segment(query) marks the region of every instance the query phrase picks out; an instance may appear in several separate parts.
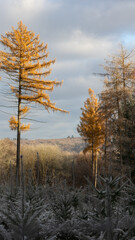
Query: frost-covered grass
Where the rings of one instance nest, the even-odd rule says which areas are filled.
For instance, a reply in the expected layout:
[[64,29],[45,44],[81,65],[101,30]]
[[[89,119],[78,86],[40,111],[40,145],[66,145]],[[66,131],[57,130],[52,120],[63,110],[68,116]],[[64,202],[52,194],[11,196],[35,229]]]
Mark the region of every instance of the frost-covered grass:
[[30,240],[79,240],[134,240],[135,234],[135,185],[129,180],[123,181],[120,177],[112,178],[106,178],[98,177],[98,188],[94,187],[89,180],[86,187],[75,189],[67,187],[65,183],[53,186],[54,187],[40,185],[24,184],[24,177],[22,173],[21,182],[21,186],[17,188],[11,184],[4,186],[1,185],[0,190],[0,240],[21,240],[25,239]]

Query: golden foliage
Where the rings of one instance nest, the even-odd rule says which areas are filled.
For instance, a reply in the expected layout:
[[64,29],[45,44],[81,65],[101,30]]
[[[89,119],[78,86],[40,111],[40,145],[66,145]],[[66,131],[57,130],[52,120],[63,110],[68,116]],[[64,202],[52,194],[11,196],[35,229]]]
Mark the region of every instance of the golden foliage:
[[25,124],[21,124],[20,129],[22,131],[26,131],[30,129],[30,124],[24,125]]
[[24,115],[31,109],[26,106],[24,106],[24,107],[20,109],[21,114]]
[[87,143],[87,146],[84,150],[84,152],[91,151],[89,150],[96,151],[97,151],[100,145],[103,143],[104,139],[104,122],[99,113],[99,103],[95,95],[93,90],[89,88],[88,93],[89,91],[89,97],[84,103],[84,108],[81,108],[82,112],[82,116],[80,118],[80,123],[77,128],[78,131],[81,136],[85,139]]
[[[20,21],[18,24],[18,28],[16,29],[12,26],[12,31],[8,32],[4,35],[1,35],[0,43],[10,51],[0,51],[0,63],[1,61],[0,69],[10,76],[12,83],[10,87],[12,92],[13,92],[18,100],[18,114],[25,114],[29,111],[27,107],[21,108],[21,104],[25,102],[30,103],[37,103],[43,106],[48,110],[50,109],[55,111],[68,112],[64,110],[55,106],[55,103],[52,103],[49,96],[46,92],[49,91],[53,91],[55,86],[61,85],[63,83],[55,80],[54,81],[45,79],[51,72],[50,66],[55,63],[55,59],[47,61],[48,54],[47,50],[48,46],[47,43],[45,46],[44,42],[40,42],[39,35],[36,36],[34,32],[27,30],[27,27]],[[9,120],[11,129],[16,129],[17,124],[15,119],[12,118]],[[22,130],[26,128],[22,127]],[[18,127],[20,125],[18,122]]]
[[[15,116],[11,116],[10,121],[9,119],[9,123],[11,130],[16,130],[18,127],[18,121],[16,117]],[[30,124],[25,125],[23,124],[20,125],[20,130],[22,131],[26,131],[30,129]]]

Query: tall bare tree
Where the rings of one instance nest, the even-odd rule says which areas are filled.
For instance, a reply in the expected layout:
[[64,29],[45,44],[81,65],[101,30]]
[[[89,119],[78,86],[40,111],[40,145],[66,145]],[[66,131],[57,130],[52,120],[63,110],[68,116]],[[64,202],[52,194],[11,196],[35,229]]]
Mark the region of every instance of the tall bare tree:
[[104,68],[106,72],[107,77],[105,79],[104,85],[104,89],[101,93],[100,97],[101,101],[102,109],[110,127],[108,136],[110,136],[112,140],[113,138],[113,143],[115,146],[115,150],[117,157],[120,161],[121,165],[121,171],[123,168],[123,139],[125,138],[125,134],[127,122],[124,116],[124,113],[129,99],[133,98],[135,90],[134,86],[135,84],[135,78],[134,69],[135,65],[134,60],[134,51],[129,52],[129,53],[125,50],[123,46],[121,44],[120,50],[118,54],[113,56],[108,60],[106,62],[104,66]]

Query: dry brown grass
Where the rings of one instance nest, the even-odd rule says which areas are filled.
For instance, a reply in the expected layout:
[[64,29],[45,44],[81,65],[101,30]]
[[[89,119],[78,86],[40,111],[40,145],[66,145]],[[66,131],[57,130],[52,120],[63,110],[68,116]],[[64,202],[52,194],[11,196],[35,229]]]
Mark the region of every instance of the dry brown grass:
[[[36,176],[36,172],[39,171],[40,178],[40,182],[43,184],[47,181],[46,178],[49,178],[48,182],[49,181],[54,182],[54,177],[55,179],[57,178],[60,182],[60,178],[64,178],[66,173],[65,172],[65,168],[67,173],[69,172],[68,170],[70,167],[72,158],[72,154],[68,152],[62,151],[60,149],[57,145],[52,145],[38,144],[36,145],[23,145],[22,148],[21,153],[23,156],[24,166],[26,171],[28,170],[26,169],[31,169],[34,174],[33,177],[34,179]],[[38,153],[38,158],[37,155],[37,151]]]
[[[64,147],[66,146],[63,140],[59,139],[60,140],[50,140],[51,143],[59,142],[59,147],[57,144],[50,145],[48,141],[44,140],[36,140],[30,141],[26,140],[22,141],[21,148],[21,153],[23,156],[24,168],[25,178],[27,182],[30,178],[34,184],[37,183],[37,179],[42,185],[47,183],[51,185],[56,183],[60,183],[66,179],[67,184],[72,185],[73,183],[73,174],[72,163],[74,159],[75,184],[77,186],[82,186],[87,184],[86,178],[92,179],[92,173],[91,154],[87,154],[71,152],[65,151],[60,148],[60,142]],[[0,181],[2,182],[6,181],[10,181],[10,173],[12,168],[12,175],[15,174],[16,149],[16,142],[8,139],[4,139],[0,141]],[[104,160],[102,155],[99,155],[98,166],[98,174],[104,175],[105,173]],[[118,164],[116,164],[112,163],[112,171],[113,175],[119,175],[119,171]],[[74,140],[76,142],[81,140],[79,138],[75,140],[74,138],[72,139],[65,139],[66,144],[70,143],[69,147],[71,150],[71,144]],[[39,157],[37,160],[37,151]],[[107,169],[109,169],[108,164],[107,165]]]
[[[78,153],[84,149],[84,145],[85,145],[84,141],[79,137],[75,138],[70,138],[54,139],[42,139],[30,140],[22,139],[21,141],[21,145],[37,145],[41,144],[48,145],[54,145],[52,146],[56,145],[63,151],[73,152],[77,152]],[[16,143],[16,140],[13,140],[14,143]]]
[[[29,176],[29,169],[32,173],[32,177],[33,179],[32,181],[36,182],[37,172],[38,171],[39,171],[40,177],[40,181],[43,185],[46,181],[47,177],[50,182],[50,183],[54,182],[57,177],[57,181],[60,181],[68,177],[70,178],[72,174],[72,167],[71,167],[73,155],[72,153],[66,151],[62,151],[57,145],[49,145],[41,144],[37,143],[39,144],[22,144],[21,147],[21,154],[23,157],[24,169],[25,175],[27,180]],[[10,179],[10,170],[12,165],[12,171],[15,172],[16,150],[16,146],[15,142],[8,139],[2,139],[4,140],[0,140],[0,163],[1,167],[0,176],[0,181],[7,181],[7,179]],[[38,153],[39,158],[37,160],[37,151]]]

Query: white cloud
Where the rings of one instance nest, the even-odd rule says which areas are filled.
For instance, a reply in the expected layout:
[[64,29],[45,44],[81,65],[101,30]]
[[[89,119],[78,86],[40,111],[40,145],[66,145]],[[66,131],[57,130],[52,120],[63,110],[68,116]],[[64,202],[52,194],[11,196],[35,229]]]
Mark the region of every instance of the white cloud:
[[33,11],[36,12],[34,11],[39,11],[43,8],[44,0],[37,0],[39,1],[35,0],[21,0],[20,3],[22,9],[28,11],[29,11],[29,10],[33,12]]
[[64,54],[64,56],[81,57],[100,57],[102,54],[102,56],[108,53],[109,52],[111,52],[114,47],[112,40],[111,40],[108,38],[98,38],[90,36],[88,36],[84,33],[79,30],[75,31],[73,33],[68,39],[54,43],[53,49],[54,53],[56,51],[63,56]]
[[46,14],[57,9],[59,7],[59,3],[53,3],[52,1],[48,0],[11,0],[13,1],[8,0],[7,8],[8,14],[9,15],[13,18],[16,19],[22,19],[29,20],[27,19],[33,20],[30,18],[34,18],[38,15],[40,15],[43,11]]
[[63,71],[67,71],[71,70],[69,71],[73,70],[76,71],[74,70],[79,68],[78,67],[80,64],[80,59],[76,60],[68,59],[70,60],[57,61],[57,60],[56,58],[56,62],[54,66],[53,67],[53,72],[54,70],[56,71],[60,71],[65,72]]

